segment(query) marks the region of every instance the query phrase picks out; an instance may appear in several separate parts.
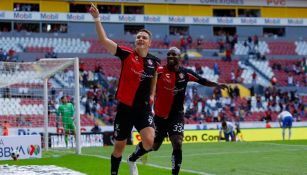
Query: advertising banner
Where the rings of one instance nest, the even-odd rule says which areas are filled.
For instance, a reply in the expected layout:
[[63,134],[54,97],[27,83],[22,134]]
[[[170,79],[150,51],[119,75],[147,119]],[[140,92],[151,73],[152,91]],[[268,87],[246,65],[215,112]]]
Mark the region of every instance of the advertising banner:
[[[243,6],[261,6],[282,7],[307,7],[307,2],[303,0],[188,0],[190,1],[184,0],[135,0],[116,0],[116,3],[117,2],[130,3],[146,3],[173,4],[180,4],[209,5],[218,5]],[[96,0],[96,1],[101,2],[114,2],[115,0]],[[85,0],[89,2],[91,1],[89,0]]]
[[[276,18],[236,17],[217,17],[195,16],[176,16],[154,15],[147,15],[113,14],[101,14],[100,17],[101,21],[105,23],[142,23],[171,24],[192,24],[215,25],[227,25],[231,26],[242,25],[247,25],[251,26],[255,25],[272,26],[307,26],[307,19],[303,18]],[[5,20],[31,21],[63,21],[70,22],[68,21],[77,22],[93,22],[91,15],[86,13],[65,13],[25,12],[18,12],[0,11],[0,19]]]
[[[242,141],[263,141],[282,140],[282,129],[280,128],[266,128],[262,129],[242,129],[241,132],[240,139],[242,139]],[[184,132],[183,144],[184,143],[199,143],[214,142],[218,142],[219,140],[219,130],[188,130]],[[307,140],[307,129],[306,127],[304,128],[292,128],[292,135],[291,139],[296,140]],[[138,144],[141,140],[141,138],[138,132],[133,132],[133,145],[134,145]],[[169,138],[164,139],[164,144],[169,144],[170,142]],[[286,138],[288,138],[288,134],[286,131]]]
[[[104,145],[103,140],[103,133],[81,133],[81,140],[80,140],[82,148],[83,147],[99,147]],[[49,134],[50,139],[49,146],[49,147],[54,148],[64,148],[66,147],[65,143],[65,139],[64,134]],[[75,147],[75,139],[73,135],[71,135],[70,134],[69,139],[68,147]]]
[[26,136],[0,136],[0,160],[12,160],[11,155],[12,152],[18,152],[19,154],[19,159],[40,158],[42,157],[41,139],[41,135],[28,135]]

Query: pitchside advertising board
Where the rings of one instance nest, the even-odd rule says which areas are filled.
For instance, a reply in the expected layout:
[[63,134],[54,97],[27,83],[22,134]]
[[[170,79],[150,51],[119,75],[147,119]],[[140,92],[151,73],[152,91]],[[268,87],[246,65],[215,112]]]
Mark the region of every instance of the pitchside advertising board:
[[[83,147],[98,146],[114,145],[113,136],[113,127],[111,126],[107,126],[101,127],[101,132],[97,133],[90,132],[92,127],[87,126],[80,128],[81,132],[81,146]],[[64,135],[63,133],[64,131],[63,127],[58,129],[63,131],[59,132],[63,134],[57,134],[57,129],[54,127],[50,127],[48,128],[49,134],[49,144],[48,146],[52,148],[61,148],[66,146],[65,144]],[[24,136],[25,135],[36,135],[43,136],[44,129],[42,128],[9,128],[9,134],[12,135]],[[75,142],[73,137],[72,135],[69,139],[69,146],[74,146],[73,143]],[[132,143],[131,139],[128,139],[128,144],[132,144]],[[42,141],[44,141],[43,138]]]
[[40,158],[42,157],[41,139],[40,135],[25,135],[23,136],[0,136],[0,160],[12,160],[11,155],[12,152],[16,150],[19,152],[19,159]]
[[[282,129],[280,128],[267,128],[263,129],[241,129],[241,135],[239,136],[241,140],[246,141],[263,141],[282,140]],[[219,140],[219,130],[188,130],[184,131],[184,138],[183,143],[197,143],[218,142]],[[305,128],[292,128],[292,135],[291,139],[294,140],[307,140],[307,127],[303,127]],[[138,144],[141,140],[141,138],[138,132],[133,132],[133,143],[134,145]],[[165,144],[169,144],[171,142],[170,141],[167,137],[164,141]],[[286,138],[288,138],[288,132],[286,132]]]

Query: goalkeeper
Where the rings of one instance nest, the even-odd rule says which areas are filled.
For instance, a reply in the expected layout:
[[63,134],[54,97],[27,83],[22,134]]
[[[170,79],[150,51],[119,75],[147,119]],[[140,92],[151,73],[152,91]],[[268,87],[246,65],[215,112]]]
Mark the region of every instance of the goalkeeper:
[[74,116],[74,107],[72,103],[68,102],[68,100],[66,96],[61,97],[61,99],[62,104],[58,107],[56,114],[56,120],[57,126],[58,128],[59,118],[60,114],[62,117],[62,123],[64,128],[65,136],[65,141],[66,149],[68,146],[68,138],[69,134],[71,134],[75,135],[75,128],[73,116]]

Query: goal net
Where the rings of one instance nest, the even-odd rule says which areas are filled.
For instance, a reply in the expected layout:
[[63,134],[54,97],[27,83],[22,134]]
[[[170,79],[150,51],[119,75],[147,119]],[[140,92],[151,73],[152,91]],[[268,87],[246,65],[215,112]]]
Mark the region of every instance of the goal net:
[[[0,62],[0,124],[8,123],[9,127],[9,131],[8,135],[22,135],[41,134],[43,146],[47,151],[49,148],[64,147],[75,148],[77,154],[81,154],[80,135],[80,118],[79,71],[79,62],[78,58],[59,58],[57,59],[41,59],[35,62]],[[65,96],[65,102],[62,100]],[[74,111],[67,111],[67,109],[72,110]],[[67,140],[65,136],[67,134]]]

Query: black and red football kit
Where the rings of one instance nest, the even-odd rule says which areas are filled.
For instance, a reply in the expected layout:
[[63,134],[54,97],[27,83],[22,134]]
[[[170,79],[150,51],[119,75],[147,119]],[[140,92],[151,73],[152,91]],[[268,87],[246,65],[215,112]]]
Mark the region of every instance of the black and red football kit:
[[167,135],[183,135],[184,129],[184,106],[185,93],[188,82],[196,82],[202,85],[207,85],[208,81],[207,79],[203,78],[191,70],[187,69],[183,67],[179,67],[179,69],[177,72],[171,71],[166,66],[157,68],[158,77],[156,91],[156,97],[154,105],[154,109],[155,115],[154,119],[156,128],[156,135],[155,142],[159,142],[163,140]]
[[146,57],[140,57],[136,52],[136,51],[130,48],[122,46],[117,46],[117,50],[115,55],[121,59],[121,72],[117,91],[116,96],[119,102],[117,109],[117,112],[114,124],[114,133],[115,139],[119,140],[123,140],[129,137],[133,126],[139,131],[144,128],[149,126],[154,128],[153,120],[151,114],[151,110],[149,102],[150,97],[150,93],[151,81],[157,69],[160,64],[160,60],[156,57],[148,53]]

